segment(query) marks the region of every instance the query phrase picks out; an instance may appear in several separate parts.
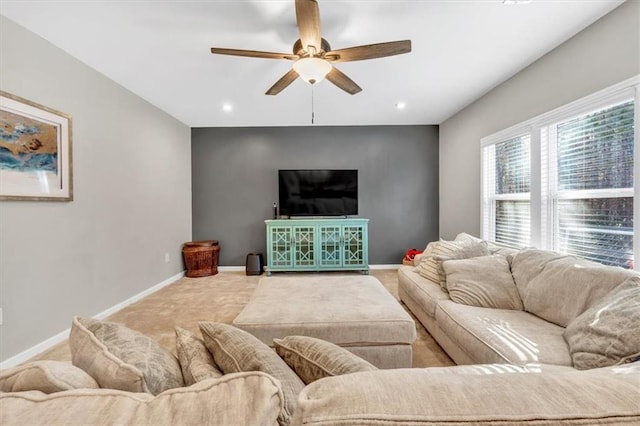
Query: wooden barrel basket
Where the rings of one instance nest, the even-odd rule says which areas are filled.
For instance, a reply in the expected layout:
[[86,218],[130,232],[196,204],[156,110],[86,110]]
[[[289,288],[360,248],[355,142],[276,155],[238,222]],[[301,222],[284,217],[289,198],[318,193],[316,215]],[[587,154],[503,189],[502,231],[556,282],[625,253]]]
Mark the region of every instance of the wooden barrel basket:
[[220,247],[218,241],[212,240],[196,241],[184,243],[182,251],[185,264],[187,269],[186,277],[202,277],[214,275],[218,273],[218,264]]

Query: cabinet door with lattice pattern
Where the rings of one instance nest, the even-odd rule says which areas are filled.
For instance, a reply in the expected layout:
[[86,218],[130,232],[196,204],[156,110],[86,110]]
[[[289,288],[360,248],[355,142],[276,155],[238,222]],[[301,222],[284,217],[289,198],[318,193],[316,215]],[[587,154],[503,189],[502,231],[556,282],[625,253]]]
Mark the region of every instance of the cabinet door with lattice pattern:
[[343,241],[343,264],[345,267],[354,266],[367,266],[366,252],[365,248],[366,240],[366,233],[363,225],[345,225],[342,227]]
[[311,225],[309,226],[293,226],[293,234],[294,238],[293,242],[294,246],[293,255],[293,263],[294,267],[315,267],[315,248],[314,244],[315,226]]
[[277,268],[280,267],[289,268],[293,266],[292,246],[293,236],[293,228],[290,226],[272,226],[269,233],[270,255],[271,253],[269,266]]
[[339,225],[318,225],[319,243],[319,267],[329,269],[337,267],[342,267],[342,227]]

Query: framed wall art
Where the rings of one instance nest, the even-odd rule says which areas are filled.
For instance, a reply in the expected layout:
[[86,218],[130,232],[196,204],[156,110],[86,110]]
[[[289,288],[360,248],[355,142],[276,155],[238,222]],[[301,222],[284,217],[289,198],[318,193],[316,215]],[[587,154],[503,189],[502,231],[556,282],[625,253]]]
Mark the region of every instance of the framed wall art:
[[71,116],[0,90],[0,200],[73,201],[72,158],[72,121]]

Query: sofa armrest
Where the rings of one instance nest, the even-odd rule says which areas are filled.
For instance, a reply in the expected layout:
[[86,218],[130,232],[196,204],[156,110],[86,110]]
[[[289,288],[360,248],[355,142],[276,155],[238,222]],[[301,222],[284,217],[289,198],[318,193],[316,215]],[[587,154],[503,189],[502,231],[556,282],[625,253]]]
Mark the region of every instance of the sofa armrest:
[[357,373],[322,379],[307,386],[300,395],[293,421],[295,425],[312,424],[316,426],[332,424],[420,424],[492,422],[549,424],[589,422],[635,423],[640,421],[640,369],[608,369],[562,372],[557,370],[552,373],[516,372],[512,374],[443,374],[442,368],[385,370]]

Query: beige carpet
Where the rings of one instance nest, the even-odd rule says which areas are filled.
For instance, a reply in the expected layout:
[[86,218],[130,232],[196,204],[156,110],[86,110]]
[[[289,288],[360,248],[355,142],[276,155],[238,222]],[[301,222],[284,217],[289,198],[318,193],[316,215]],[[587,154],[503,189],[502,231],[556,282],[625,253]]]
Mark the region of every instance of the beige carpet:
[[[110,316],[107,320],[122,323],[155,339],[166,348],[175,354],[175,343],[174,326],[180,326],[199,334],[198,321],[216,321],[230,324],[248,301],[261,276],[245,276],[244,272],[222,272],[214,276],[201,278],[183,278]],[[448,366],[454,364],[422,326],[416,320],[417,339],[413,346],[413,367]],[[397,285],[397,272],[393,270],[372,270],[371,274],[380,280],[393,296],[398,298]],[[67,340],[32,359],[71,360]],[[295,273],[295,276],[315,275]]]

